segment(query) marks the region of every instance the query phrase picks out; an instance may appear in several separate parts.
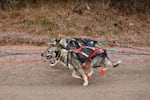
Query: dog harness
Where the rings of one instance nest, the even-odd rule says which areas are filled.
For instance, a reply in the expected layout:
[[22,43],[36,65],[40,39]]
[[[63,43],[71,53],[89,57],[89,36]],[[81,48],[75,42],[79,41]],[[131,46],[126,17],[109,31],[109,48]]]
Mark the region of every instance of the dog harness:
[[65,49],[68,50],[69,50],[69,46],[72,45],[76,48],[79,48],[80,47],[77,41],[76,41],[72,39],[66,39],[66,45]]
[[66,46],[65,48],[67,51],[71,40],[69,39],[66,40]]
[[82,41],[85,47],[86,46],[94,47],[97,42],[98,41],[86,38],[76,38],[76,41]]
[[106,49],[105,48],[101,49],[97,49],[93,47],[85,46],[80,47],[79,49],[73,50],[69,50],[69,52],[72,52],[85,56],[86,58],[84,62],[88,61],[89,60],[98,53],[105,53],[106,51]]
[[[79,45],[77,39],[73,40],[69,39],[66,39],[66,45],[65,49],[68,50],[69,48],[69,46],[71,42],[76,44],[77,46],[77,43],[79,47]],[[82,39],[81,40],[83,41],[84,45],[82,46],[88,46],[93,47],[93,45],[98,41],[92,40],[86,41]]]
[[93,42],[95,41],[91,40],[84,45],[86,46],[91,46],[95,43]]

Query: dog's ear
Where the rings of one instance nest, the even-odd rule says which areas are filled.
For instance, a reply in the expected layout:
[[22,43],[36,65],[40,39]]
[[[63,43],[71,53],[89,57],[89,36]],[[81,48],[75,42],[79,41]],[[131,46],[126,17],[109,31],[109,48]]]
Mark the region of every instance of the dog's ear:
[[51,46],[55,46],[56,44],[56,42],[54,38],[49,38],[49,40],[46,44],[46,46],[51,47]]
[[63,47],[63,49],[66,45],[66,41],[65,36],[64,36],[60,34],[59,33],[55,39],[56,43],[56,44]]
[[61,40],[62,36],[61,34],[58,34],[56,38],[55,39],[55,40],[57,43]]
[[56,44],[56,39],[54,37],[50,37],[48,42],[46,43],[47,45],[52,44]]
[[65,38],[65,36],[61,34],[59,34],[58,33],[57,38],[61,38],[59,39],[64,38]]
[[47,45],[46,46],[50,47],[54,47],[56,44],[56,42],[51,42],[53,43],[49,42],[45,44]]

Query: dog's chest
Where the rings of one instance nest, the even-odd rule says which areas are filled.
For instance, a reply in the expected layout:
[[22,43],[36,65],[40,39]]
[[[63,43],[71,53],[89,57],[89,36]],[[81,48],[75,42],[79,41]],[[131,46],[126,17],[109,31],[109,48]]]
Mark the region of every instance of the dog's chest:
[[70,59],[69,61],[67,56],[64,56],[66,57],[63,57],[60,59],[60,63],[67,68],[72,69],[74,69],[73,65],[70,63]]

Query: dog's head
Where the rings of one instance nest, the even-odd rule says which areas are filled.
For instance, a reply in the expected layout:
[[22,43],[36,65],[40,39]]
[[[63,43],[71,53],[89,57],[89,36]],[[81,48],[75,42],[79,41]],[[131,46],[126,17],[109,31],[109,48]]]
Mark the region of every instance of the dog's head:
[[49,61],[50,62],[50,66],[55,66],[60,60],[63,61],[65,61],[63,60],[67,57],[68,51],[65,49],[63,49],[59,47],[55,46],[56,47],[52,47],[48,48],[46,51],[43,51],[45,52],[40,55],[45,58],[45,60]]
[[44,51],[45,52],[40,55],[46,59],[44,60],[48,60],[50,62],[50,66],[53,66],[57,64],[58,56],[59,58],[59,52],[60,54],[59,48],[55,47],[48,47],[50,48],[46,48],[48,49]]

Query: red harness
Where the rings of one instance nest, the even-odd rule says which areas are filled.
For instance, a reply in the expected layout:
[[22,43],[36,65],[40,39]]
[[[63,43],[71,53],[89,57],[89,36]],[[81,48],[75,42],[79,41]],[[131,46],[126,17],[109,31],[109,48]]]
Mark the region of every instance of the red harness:
[[[105,48],[99,49],[97,49],[93,47],[85,46],[83,46],[75,50],[69,50],[69,52],[79,53],[80,54],[86,56],[86,58],[85,62],[89,60],[98,53],[102,53],[106,52],[106,49]],[[94,51],[90,54],[89,55],[82,51],[82,49],[83,49],[86,48],[91,50]]]

